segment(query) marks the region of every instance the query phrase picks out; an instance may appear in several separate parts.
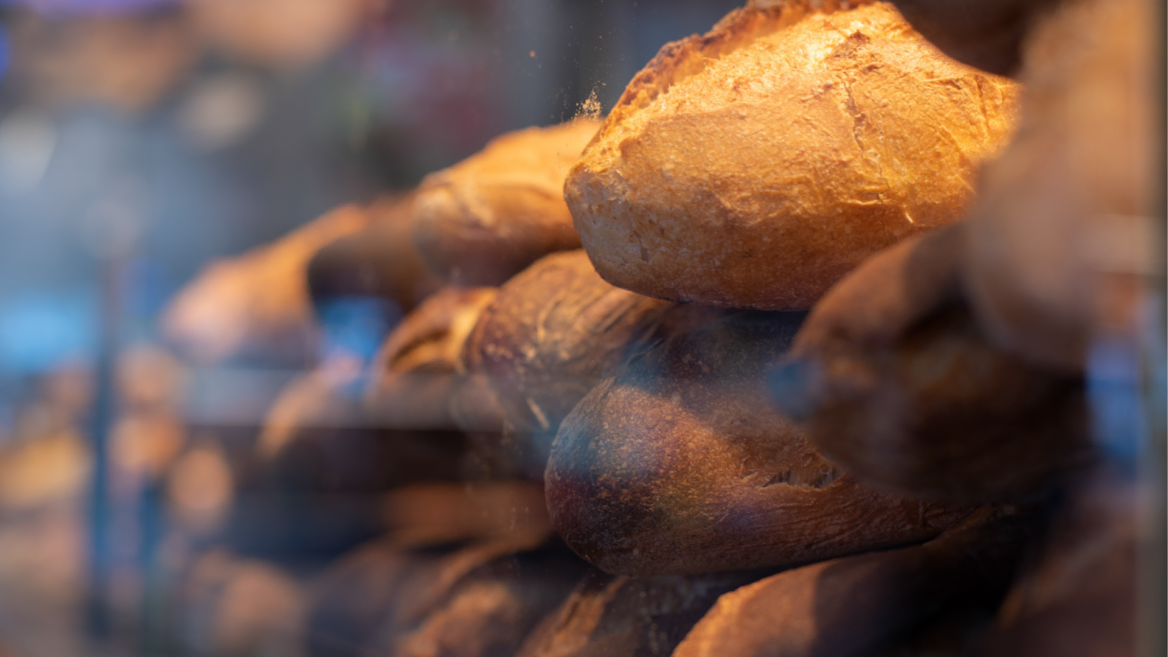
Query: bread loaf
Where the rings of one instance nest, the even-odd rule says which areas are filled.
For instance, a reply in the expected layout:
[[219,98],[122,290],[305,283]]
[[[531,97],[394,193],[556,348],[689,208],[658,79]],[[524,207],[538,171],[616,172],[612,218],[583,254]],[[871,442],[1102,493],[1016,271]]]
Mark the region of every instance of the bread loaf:
[[387,337],[374,364],[374,369],[380,372],[452,372],[457,366],[457,361],[467,339],[485,309],[493,302],[497,295],[496,288],[467,288],[447,287],[432,296],[407,317],[400,327]]
[[927,503],[877,492],[822,458],[792,422],[769,408],[763,379],[784,353],[799,324],[801,314],[741,312],[674,336],[641,352],[613,377],[598,385],[565,419],[556,437],[545,478],[548,506],[553,525],[576,552],[605,571],[633,575],[680,574],[797,564],[926,540],[968,512],[966,508]]
[[314,587],[308,607],[306,635],[309,652],[313,657],[354,657],[367,654],[481,656],[512,654],[540,618],[566,598],[585,566],[561,549],[538,549],[505,541],[481,541],[458,547],[436,546],[426,549],[408,549],[383,541],[359,549],[330,568]]
[[971,218],[967,276],[970,298],[979,320],[995,342],[1043,364],[1075,372],[1085,369],[1090,348],[1102,341],[1135,343],[1149,294],[1149,276],[1163,275],[1163,222],[1157,202],[1164,140],[1155,69],[1160,39],[1153,3],[1142,0],[1089,0],[1068,2],[1038,27],[1028,47],[1021,78],[1027,84],[1019,136],[998,159],[987,165],[979,187],[980,200]]
[[335,543],[347,548],[353,537],[368,538],[370,533],[386,529],[378,493],[412,483],[462,480],[471,445],[466,436],[455,428],[447,407],[454,380],[455,359],[481,308],[494,296],[494,289],[448,289],[435,294],[408,316],[388,338],[369,376],[358,364],[345,360],[329,362],[290,385],[272,408],[260,437],[259,458],[246,484],[254,498],[252,513],[244,518],[257,526],[241,528],[267,545],[321,540],[336,533]]
[[[725,314],[717,309],[673,304],[616,288],[601,279],[582,249],[544,257],[502,286],[494,302],[483,312],[467,343],[461,359],[465,379],[478,379],[490,389],[506,422],[507,447],[537,475],[542,477],[552,440],[564,417],[594,387],[646,341],[654,339],[661,331]],[[485,394],[481,389],[471,386],[459,395]],[[459,400],[465,409],[468,400]]]
[[492,482],[423,483],[392,491],[385,496],[385,515],[395,543],[402,546],[420,547],[452,544],[486,539],[510,541],[522,545],[541,545],[553,535],[543,499],[543,488],[533,483],[514,481]]
[[297,649],[303,620],[306,593],[304,584],[292,575],[269,563],[237,558],[221,550],[214,550],[196,558],[174,587],[176,600],[171,600],[178,641],[191,654],[218,655],[226,657],[249,657],[265,654],[288,654]]
[[342,371],[321,368],[290,383],[268,414],[256,454],[241,460],[240,502],[232,507],[228,531],[232,544],[253,554],[340,553],[385,531],[386,523],[380,493],[417,482],[457,481],[461,479],[468,443],[460,431],[411,428],[388,428],[366,409],[362,395],[364,378],[358,370]]
[[564,416],[614,367],[622,361],[631,344],[649,335],[671,304],[616,288],[601,280],[582,250],[546,256],[501,286],[494,302],[483,311],[462,355],[463,367],[468,374],[483,374],[490,380],[510,424],[521,432],[555,432]]
[[511,553],[515,547],[505,542],[476,542],[461,549],[411,550],[387,541],[376,541],[353,551],[331,565],[317,580],[310,592],[305,627],[306,648],[312,657],[354,657],[384,646],[385,627],[396,628],[398,635],[403,627],[416,626],[449,590],[452,583],[490,562]]
[[591,570],[564,603],[546,617],[525,641],[516,657],[640,657],[644,655],[669,655],[690,629],[722,594],[757,578],[755,573],[723,573],[671,577],[635,578],[607,575]]
[[[270,412],[261,434],[259,450],[262,477],[278,488],[321,493],[325,491],[373,492],[420,480],[449,480],[458,476],[460,457],[466,446],[464,437],[450,428],[402,421],[398,427],[387,424],[384,415],[369,410],[362,398],[361,377],[355,373],[338,373],[323,367],[290,384]],[[445,390],[422,390],[412,400],[414,404],[441,414],[443,399],[435,402],[428,397],[444,394]],[[424,420],[434,422],[434,418],[428,415]]]
[[392,314],[394,322],[439,288],[441,281],[427,269],[413,243],[410,233],[414,217],[413,194],[401,196],[386,196],[378,199],[368,207],[369,226],[359,232],[339,238],[317,251],[308,264],[307,275],[308,289],[318,318],[326,321],[335,304],[357,299],[382,301],[388,305],[386,312]]
[[1013,511],[988,508],[980,510],[958,526],[923,545],[832,560],[781,572],[723,595],[672,654],[676,657],[845,657],[878,654],[950,607],[979,605],[992,615],[1009,585],[1020,555],[1034,534],[1026,518]]
[[420,625],[394,639],[389,654],[405,657],[430,657],[436,655],[455,657],[490,657],[513,654],[548,610],[561,603],[579,576],[582,564],[566,553],[545,553],[520,554],[496,560],[456,583],[441,605],[429,613]]
[[563,196],[563,182],[567,172],[598,127],[597,121],[581,119],[550,128],[530,128],[497,137],[477,154],[449,168],[429,175],[423,180],[416,197],[416,217],[412,232],[416,245],[432,270],[452,283],[472,286],[499,285],[546,253],[580,247]]
[[888,3],[789,0],[782,2],[752,2],[724,18],[710,33],[666,45],[633,80],[567,178],[564,192],[582,243],[602,277],[616,286],[657,298],[733,307],[780,310],[806,309],[834,282],[869,255],[904,237],[961,219],[970,203],[977,164],[996,153],[1012,134],[1018,85],[954,62],[926,42]]
[[361,231],[370,224],[370,215],[365,209],[351,205],[337,209],[291,233],[273,244],[255,249],[239,257],[211,263],[196,279],[181,290],[169,304],[162,317],[162,330],[168,341],[190,358],[209,364],[235,359],[257,360],[301,367],[315,361],[320,337],[311,308],[305,274],[309,261],[318,250],[336,239]]
[[990,343],[962,303],[959,276],[966,226],[954,226],[900,244],[871,259],[837,285],[817,305],[795,339],[788,363],[774,378],[775,401],[790,416],[799,420],[822,453],[866,480],[911,495],[970,501],[1008,500],[1038,494],[1065,481],[1094,458],[1082,380],[1040,368]]
[[371,420],[379,426],[396,429],[422,429],[447,430],[457,428],[450,412],[451,395],[455,392],[457,361],[467,339],[483,310],[496,296],[495,288],[445,288],[428,299],[413,312],[389,335],[375,360],[364,406]]

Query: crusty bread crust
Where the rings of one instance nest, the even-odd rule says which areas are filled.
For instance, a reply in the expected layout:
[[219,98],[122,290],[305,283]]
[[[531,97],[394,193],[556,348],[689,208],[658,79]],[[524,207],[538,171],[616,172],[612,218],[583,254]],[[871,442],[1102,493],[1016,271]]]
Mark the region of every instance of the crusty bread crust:
[[462,355],[464,369],[470,374],[481,373],[489,376],[510,424],[520,432],[555,432],[563,418],[597,383],[619,364],[630,344],[649,334],[672,304],[618,289],[599,279],[583,250],[547,255],[501,287],[497,299],[481,314]]
[[769,406],[764,379],[786,351],[800,316],[742,312],[680,331],[637,352],[617,373],[594,388],[561,423],[545,473],[545,489],[551,522],[567,545],[603,571],[634,576],[670,575],[793,565],[926,540],[969,512],[969,508],[893,496],[874,489],[822,458],[796,425]]
[[600,125],[594,120],[583,118],[548,128],[530,128],[496,137],[480,152],[453,166],[427,176],[417,191],[412,236],[429,268],[454,284],[482,286],[499,285],[546,253],[580,247],[562,192],[565,175]]
[[582,242],[599,273],[612,284],[654,297],[722,306],[780,310],[807,309],[828,287],[870,254],[906,236],[962,218],[971,199],[977,164],[1002,148],[1013,130],[1018,85],[954,62],[930,45],[886,2],[835,3],[792,0],[777,3],[756,2],[727,16],[709,33],[666,45],[652,62],[635,77],[566,180],[565,196]]

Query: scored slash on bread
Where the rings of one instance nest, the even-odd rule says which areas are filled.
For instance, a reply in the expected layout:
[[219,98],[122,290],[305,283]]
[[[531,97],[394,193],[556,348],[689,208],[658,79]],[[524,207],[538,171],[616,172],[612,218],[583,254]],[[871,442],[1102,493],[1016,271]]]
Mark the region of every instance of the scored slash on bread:
[[681,305],[647,297],[615,287],[601,279],[582,250],[547,255],[500,287],[498,296],[483,312],[468,339],[460,360],[463,383],[454,400],[461,410],[469,410],[479,396],[492,395],[505,420],[512,447],[521,447],[537,476],[542,476],[552,441],[562,421],[584,396],[646,344],[661,338],[662,332],[721,316],[726,312],[715,308]]
[[456,427],[450,412],[451,397],[457,392],[456,375],[458,357],[479,316],[496,296],[495,288],[465,288],[447,287],[434,294],[410,314],[387,338],[375,360],[364,404],[369,414],[380,427],[395,428],[448,430]]
[[631,342],[646,336],[672,304],[615,288],[600,279],[583,251],[578,250],[545,257],[500,287],[496,300],[483,311],[461,357],[467,374],[486,374],[505,409],[508,421],[520,432],[555,432],[564,416],[623,358]]

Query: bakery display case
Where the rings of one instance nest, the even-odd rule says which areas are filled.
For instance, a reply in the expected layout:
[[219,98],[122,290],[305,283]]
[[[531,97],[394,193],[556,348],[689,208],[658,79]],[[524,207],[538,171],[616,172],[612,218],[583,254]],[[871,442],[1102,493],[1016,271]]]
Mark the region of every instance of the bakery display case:
[[1166,646],[1166,143],[1164,8],[1149,0],[545,0],[10,0],[0,3],[0,620],[0,656],[451,657],[1121,657],[1165,654]]

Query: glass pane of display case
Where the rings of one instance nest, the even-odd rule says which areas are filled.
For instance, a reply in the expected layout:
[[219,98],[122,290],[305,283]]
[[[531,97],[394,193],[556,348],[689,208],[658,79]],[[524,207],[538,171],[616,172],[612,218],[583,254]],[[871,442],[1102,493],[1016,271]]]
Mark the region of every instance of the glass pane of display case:
[[819,657],[1148,656],[1165,654],[1165,362],[1165,12],[1148,0],[0,0],[0,657],[120,656],[333,657]]

